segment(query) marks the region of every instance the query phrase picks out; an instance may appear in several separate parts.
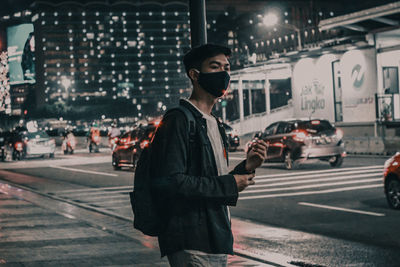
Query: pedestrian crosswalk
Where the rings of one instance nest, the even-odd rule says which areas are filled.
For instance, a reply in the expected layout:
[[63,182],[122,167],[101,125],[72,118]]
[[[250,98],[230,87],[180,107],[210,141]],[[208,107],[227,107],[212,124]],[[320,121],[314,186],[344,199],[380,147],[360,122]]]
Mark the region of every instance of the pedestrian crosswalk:
[[48,192],[57,197],[73,203],[83,207],[95,209],[104,213],[116,215],[129,219],[132,218],[132,214],[130,202],[129,194],[132,190],[133,186],[117,186],[113,187],[87,188],[57,191],[53,192]]
[[[255,177],[256,183],[240,193],[239,200],[242,201],[254,199],[286,197],[301,196],[331,193],[382,187],[382,165],[372,166],[339,168],[324,170],[306,171],[288,172],[276,174],[259,175]],[[132,218],[129,194],[132,190],[132,186],[117,186],[113,187],[87,188],[51,192],[58,197],[83,206],[99,209],[105,212],[116,214],[127,217]]]
[[267,198],[322,194],[338,192],[382,187],[382,165],[376,165],[374,166],[344,168],[338,168],[326,170],[307,171],[291,172],[279,174],[261,175],[255,177],[256,184],[248,188],[244,191],[240,193],[240,200],[245,200]]

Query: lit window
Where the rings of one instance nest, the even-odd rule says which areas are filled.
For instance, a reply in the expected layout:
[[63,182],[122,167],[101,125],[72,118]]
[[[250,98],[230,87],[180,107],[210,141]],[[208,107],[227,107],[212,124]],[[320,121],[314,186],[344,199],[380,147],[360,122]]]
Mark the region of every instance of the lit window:
[[152,60],[151,65],[155,65],[155,62],[153,61]]
[[164,36],[163,39],[165,42],[167,39],[167,37]]
[[155,71],[153,68],[151,71],[154,75]]
[[114,58],[115,56],[115,54],[111,54],[111,58]]
[[157,81],[156,80],[153,76],[152,81],[153,82]]
[[116,91],[116,87],[113,87],[112,90],[115,91]]
[[140,24],[140,21],[138,20],[137,19],[136,24]]
[[164,28],[161,30],[164,32],[166,32],[166,29]]
[[122,16],[126,16],[126,12],[124,12],[123,11]]
[[59,46],[56,46],[56,50],[58,51],[59,50]]
[[98,16],[99,16],[99,12],[96,12],[95,15]]
[[57,25],[58,25],[58,21],[54,21],[54,24]]
[[112,29],[110,29],[111,34],[113,32],[115,31]]
[[128,49],[128,46],[126,45],[124,45],[124,49]]
[[143,90],[143,86],[139,86],[139,90]]
[[124,66],[128,66],[128,62],[123,63],[126,65]]
[[166,84],[165,89],[169,89],[169,86],[167,85]]
[[166,13],[164,11],[161,13],[163,17],[164,15],[165,17]]
[[168,62],[166,61],[164,61],[164,65],[168,65]]
[[73,33],[73,30],[71,29],[69,29],[69,33]]
[[168,69],[165,69],[164,72],[167,73],[168,73]]
[[45,21],[42,21],[42,25],[45,25]]
[[168,81],[170,79],[167,77],[166,76],[165,81]]
[[178,16],[178,12],[174,12],[174,15],[177,16]]
[[124,27],[123,32],[126,33],[127,31],[126,27],[125,29]]
[[58,13],[56,12],[54,12],[54,16],[58,16]]
[[42,42],[46,42],[46,38],[42,38]]
[[151,12],[149,12],[149,16],[152,16],[154,14]]
[[85,80],[85,83],[88,84],[90,82],[87,80]]
[[88,63],[84,63],[84,66],[87,67],[88,65]]
[[46,68],[47,66],[47,64],[44,64],[43,67]]
[[70,57],[70,59],[73,59],[74,57],[75,56],[71,54]]
[[85,16],[87,14],[84,12],[82,12],[82,16]]
[[60,67],[60,63],[57,63],[56,66],[59,67]]

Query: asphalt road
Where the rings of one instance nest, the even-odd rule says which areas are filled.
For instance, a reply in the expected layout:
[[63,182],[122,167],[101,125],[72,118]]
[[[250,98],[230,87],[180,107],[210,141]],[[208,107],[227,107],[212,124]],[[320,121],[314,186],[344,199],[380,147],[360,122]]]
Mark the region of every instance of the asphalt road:
[[[231,208],[232,216],[250,224],[239,224],[242,228],[233,226],[239,241],[256,254],[271,252],[289,256],[301,262],[319,264],[325,266],[399,266],[400,232],[398,228],[400,221],[400,213],[388,208],[383,192],[382,181],[382,166],[387,157],[368,156],[350,157],[346,158],[341,168],[331,168],[327,162],[310,162],[300,165],[296,170],[286,171],[281,164],[264,164],[256,173],[256,184],[240,194],[238,205]],[[130,206],[122,196],[127,194],[132,188],[134,173],[128,170],[114,171],[111,165],[111,156],[109,152],[96,154],[56,155],[56,159],[30,159],[20,162],[0,163],[0,169],[35,177],[35,179],[27,179],[14,175],[7,178],[11,182],[22,185],[76,204],[121,216],[131,216]],[[231,153],[231,169],[245,156],[242,152]],[[247,229],[258,225],[271,227],[255,230]],[[254,237],[241,241],[242,232]]]

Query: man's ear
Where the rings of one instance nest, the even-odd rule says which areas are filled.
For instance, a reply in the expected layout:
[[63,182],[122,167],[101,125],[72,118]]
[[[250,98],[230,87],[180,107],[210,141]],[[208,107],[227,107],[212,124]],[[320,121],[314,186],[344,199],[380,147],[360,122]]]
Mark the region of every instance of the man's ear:
[[192,81],[196,81],[198,80],[199,72],[199,71],[193,68],[189,70],[189,77],[190,77]]

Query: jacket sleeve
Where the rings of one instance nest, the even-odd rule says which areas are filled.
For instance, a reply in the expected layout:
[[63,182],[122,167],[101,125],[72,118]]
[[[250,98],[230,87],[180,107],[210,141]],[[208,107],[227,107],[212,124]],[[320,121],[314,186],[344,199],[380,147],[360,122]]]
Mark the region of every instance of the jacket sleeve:
[[236,182],[232,174],[206,177],[204,176],[192,176],[187,174],[189,139],[188,123],[184,114],[179,111],[174,111],[165,115],[155,134],[152,145],[154,156],[153,160],[154,164],[154,175],[152,181],[152,187],[157,194],[161,197],[168,198],[184,198],[198,200],[210,201],[224,205],[235,205],[238,197],[238,192]]

